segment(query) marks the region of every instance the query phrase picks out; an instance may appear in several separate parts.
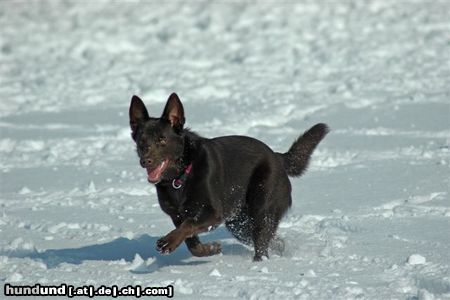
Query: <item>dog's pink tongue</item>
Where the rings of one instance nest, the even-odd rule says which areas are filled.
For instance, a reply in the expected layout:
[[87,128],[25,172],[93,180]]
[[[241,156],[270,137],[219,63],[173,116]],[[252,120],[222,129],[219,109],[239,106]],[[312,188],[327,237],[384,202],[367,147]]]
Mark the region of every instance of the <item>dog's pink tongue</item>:
[[148,180],[151,182],[158,182],[164,170],[167,163],[167,161],[165,160],[159,165],[155,168],[153,169],[147,168]]

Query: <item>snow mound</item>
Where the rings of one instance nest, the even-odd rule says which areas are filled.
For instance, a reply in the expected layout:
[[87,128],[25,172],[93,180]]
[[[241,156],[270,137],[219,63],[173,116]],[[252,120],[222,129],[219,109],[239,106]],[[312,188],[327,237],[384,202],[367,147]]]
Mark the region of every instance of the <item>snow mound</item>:
[[130,265],[126,266],[125,269],[130,271],[134,273],[150,273],[154,271],[157,267],[156,259],[152,257],[145,260],[138,254],[136,253],[134,258]]
[[407,263],[411,265],[421,265],[426,263],[426,258],[422,256],[419,254],[414,254],[410,256],[409,256],[407,260]]

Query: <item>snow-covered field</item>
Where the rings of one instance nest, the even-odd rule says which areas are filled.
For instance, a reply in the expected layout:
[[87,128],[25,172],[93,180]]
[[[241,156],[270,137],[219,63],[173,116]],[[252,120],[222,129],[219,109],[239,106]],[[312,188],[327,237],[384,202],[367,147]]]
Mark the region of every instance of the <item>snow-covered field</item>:
[[[450,203],[449,199],[450,109],[450,1],[312,1],[212,2],[148,1],[142,3],[110,1],[7,1],[0,1],[0,283],[19,285],[111,285],[174,286],[175,299],[450,299]],[[293,179],[293,206],[278,230],[288,243],[285,254],[260,263],[251,262],[252,250],[236,242],[222,226],[202,239],[222,241],[223,255],[205,258],[192,258],[184,245],[170,256],[160,256],[155,250],[155,241],[173,228],[169,218],[160,211],[153,186],[147,184],[145,171],[140,168],[128,128],[128,104],[133,93],[142,96],[154,117],[161,113],[166,97],[175,90],[184,102],[188,126],[207,137],[232,134],[250,135],[262,140],[278,151],[285,151],[299,134],[317,122],[327,122],[333,130],[315,152],[309,171],[301,179]]]

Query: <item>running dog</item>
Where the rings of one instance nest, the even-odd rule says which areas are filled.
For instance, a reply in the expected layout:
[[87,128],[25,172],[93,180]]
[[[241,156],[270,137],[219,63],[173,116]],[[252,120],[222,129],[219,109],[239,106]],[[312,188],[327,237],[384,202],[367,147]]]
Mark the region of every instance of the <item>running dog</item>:
[[160,207],[171,219],[176,228],[157,241],[156,249],[164,255],[173,252],[183,241],[194,256],[210,256],[221,252],[220,243],[201,243],[197,234],[210,231],[223,223],[233,236],[243,243],[254,246],[254,261],[259,261],[268,256],[269,247],[284,250],[284,242],[276,236],[276,230],[281,219],[291,205],[291,186],[288,176],[296,177],[302,175],[306,169],[311,155],[316,147],[329,131],[328,125],[320,123],[315,125],[298,138],[286,153],[278,153],[273,151],[263,142],[247,136],[226,136],[209,139],[202,137],[188,129],[184,128],[185,118],[183,106],[178,96],[174,93],[169,96],[161,117],[150,117],[142,100],[136,96],[132,97],[129,113],[132,137],[135,142],[141,166],[147,170],[148,181],[156,186]]

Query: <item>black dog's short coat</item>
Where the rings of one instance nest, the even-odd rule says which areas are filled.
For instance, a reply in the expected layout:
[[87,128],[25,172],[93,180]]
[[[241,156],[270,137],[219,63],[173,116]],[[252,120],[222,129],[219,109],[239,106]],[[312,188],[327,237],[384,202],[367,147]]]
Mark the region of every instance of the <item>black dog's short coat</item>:
[[129,111],[132,136],[136,144],[141,166],[147,169],[148,181],[156,185],[159,203],[162,210],[170,216],[176,228],[157,242],[157,249],[162,253],[167,254],[173,251],[184,241],[194,256],[207,256],[219,253],[221,249],[218,243],[202,244],[198,237],[199,233],[209,231],[224,222],[230,232],[240,241],[254,246],[255,251],[254,260],[259,261],[264,256],[268,257],[268,248],[279,240],[275,235],[279,222],[291,205],[291,186],[288,176],[300,176],[306,168],[310,157],[315,148],[328,132],[328,127],[324,124],[317,124],[307,131],[295,141],[288,152],[283,154],[274,152],[261,141],[245,136],[228,136],[209,139],[201,137],[184,127],[185,120],[183,107],[177,95],[171,94],[160,118],[150,117],[144,104],[139,97],[133,96]]

